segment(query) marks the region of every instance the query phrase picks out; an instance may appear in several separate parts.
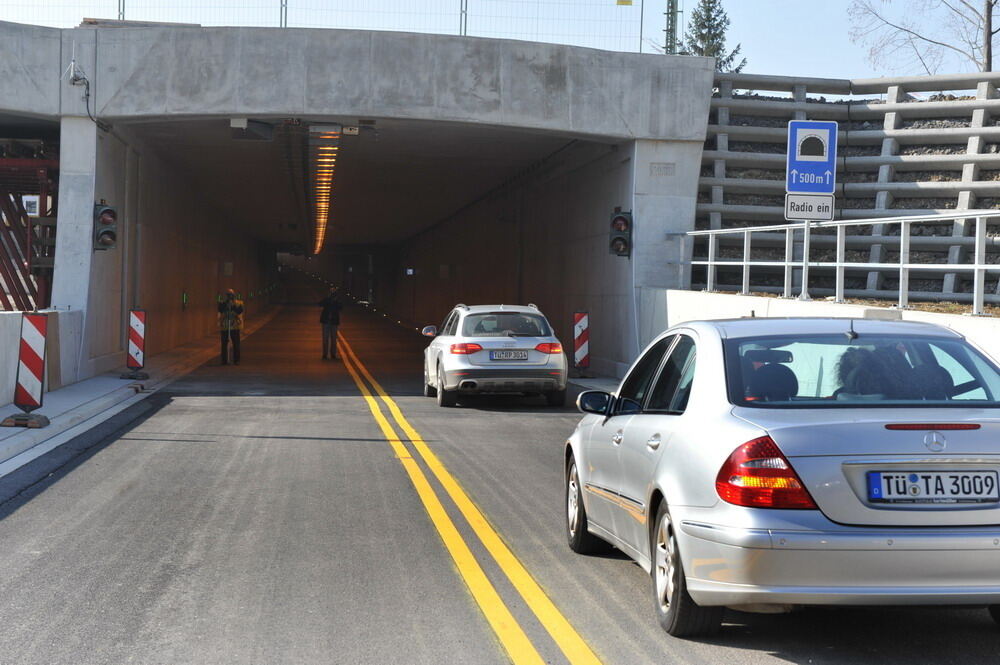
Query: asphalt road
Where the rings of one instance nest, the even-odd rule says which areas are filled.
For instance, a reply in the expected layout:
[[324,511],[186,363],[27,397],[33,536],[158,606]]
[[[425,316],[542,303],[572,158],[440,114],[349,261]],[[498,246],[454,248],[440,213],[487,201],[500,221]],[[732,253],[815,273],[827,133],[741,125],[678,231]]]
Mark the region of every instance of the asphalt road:
[[[473,531],[438,477],[410,443],[404,453],[389,443],[344,363],[320,361],[317,309],[291,306],[280,317],[244,342],[243,364],[233,368],[210,363],[97,429],[0,481],[0,663],[456,663],[509,663],[504,644],[464,580],[469,565],[457,563],[445,542],[462,541],[544,663],[571,663]],[[562,444],[578,419],[574,411],[549,409],[539,401],[513,397],[474,399],[456,409],[442,409],[420,394],[422,337],[383,318],[355,309],[347,310],[341,332],[362,362],[569,623],[604,664],[679,663],[927,663],[996,664],[1000,650],[1000,631],[982,610],[810,610],[776,617],[729,612],[722,633],[711,640],[683,641],[666,636],[654,621],[647,574],[623,556],[581,557],[567,550],[562,529]],[[411,471],[417,468],[446,513],[432,521]],[[441,538],[438,522],[453,522],[458,536]],[[400,428],[382,404],[391,427]]]

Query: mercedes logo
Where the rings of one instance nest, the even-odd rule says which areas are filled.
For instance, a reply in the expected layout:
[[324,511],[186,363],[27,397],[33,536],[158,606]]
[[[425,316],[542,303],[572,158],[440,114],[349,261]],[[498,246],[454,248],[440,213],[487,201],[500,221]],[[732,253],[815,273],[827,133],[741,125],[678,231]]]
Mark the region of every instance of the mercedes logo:
[[947,444],[946,439],[940,432],[934,431],[929,431],[924,438],[924,443],[928,450],[935,453],[943,451]]

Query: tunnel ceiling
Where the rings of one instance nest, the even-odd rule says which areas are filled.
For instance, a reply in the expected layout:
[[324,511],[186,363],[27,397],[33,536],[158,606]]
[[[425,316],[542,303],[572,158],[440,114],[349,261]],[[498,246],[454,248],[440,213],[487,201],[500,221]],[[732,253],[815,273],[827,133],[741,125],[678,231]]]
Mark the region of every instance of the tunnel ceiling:
[[[363,125],[358,136],[342,136],[326,250],[340,245],[398,243],[442,219],[568,143],[567,137],[481,126],[378,119],[373,129]],[[272,242],[309,244],[311,223],[301,215],[295,188],[302,188],[301,177],[289,175],[287,143],[299,134],[279,129],[271,141],[234,140],[227,119],[150,122],[133,125],[132,130],[187,176],[221,214],[246,226],[249,233]],[[348,119],[343,124],[357,124],[357,119]]]

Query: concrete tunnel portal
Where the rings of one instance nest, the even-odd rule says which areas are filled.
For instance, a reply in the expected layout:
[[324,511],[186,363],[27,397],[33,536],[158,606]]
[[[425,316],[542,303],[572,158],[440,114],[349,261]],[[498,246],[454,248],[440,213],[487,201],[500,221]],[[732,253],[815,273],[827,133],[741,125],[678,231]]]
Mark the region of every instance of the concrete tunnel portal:
[[[231,286],[242,292],[259,292],[273,279],[278,259],[310,269],[412,324],[434,323],[457,302],[536,302],[565,342],[571,338],[572,311],[592,311],[592,353],[597,371],[617,374],[643,343],[644,289],[676,286],[684,247],[675,236],[694,227],[696,185],[712,81],[711,59],[650,56],[524,42],[362,31],[165,27],[48,29],[0,23],[0,47],[25,75],[0,78],[0,93],[31,88],[35,95],[0,96],[0,129],[14,131],[17,118],[57,125],[60,163],[52,306],[80,314],[59,330],[62,350],[57,359],[67,383],[122,363],[124,316],[130,306],[142,305],[150,314],[149,351],[156,354],[212,331],[215,294]],[[325,239],[317,255],[316,130],[339,131]],[[117,204],[121,215],[119,247],[112,251],[91,251],[92,205],[99,200]],[[632,257],[614,257],[608,250],[608,222],[615,209],[631,211],[635,219]],[[58,74],[70,52],[89,79],[93,98]]]

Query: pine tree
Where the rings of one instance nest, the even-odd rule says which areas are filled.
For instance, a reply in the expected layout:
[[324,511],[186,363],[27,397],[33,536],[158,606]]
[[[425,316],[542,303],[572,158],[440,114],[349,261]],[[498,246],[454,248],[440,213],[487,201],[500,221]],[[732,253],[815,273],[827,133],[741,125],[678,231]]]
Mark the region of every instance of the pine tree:
[[721,0],[700,0],[692,12],[685,36],[684,53],[690,55],[716,57],[716,71],[739,73],[747,63],[746,58],[740,59],[738,64],[734,65],[741,49],[741,43],[734,50],[726,54],[725,35],[730,23],[728,16],[722,6]]

